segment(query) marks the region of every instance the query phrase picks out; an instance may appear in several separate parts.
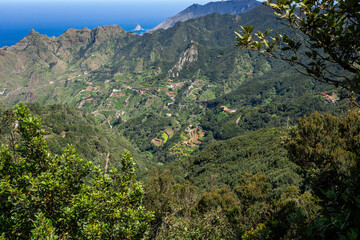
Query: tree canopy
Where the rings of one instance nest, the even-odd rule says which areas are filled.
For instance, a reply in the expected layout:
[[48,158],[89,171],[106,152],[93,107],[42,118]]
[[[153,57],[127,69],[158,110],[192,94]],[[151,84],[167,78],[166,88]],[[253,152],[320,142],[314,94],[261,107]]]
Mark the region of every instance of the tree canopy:
[[310,188],[315,195],[319,197],[322,215],[307,227],[307,234],[314,236],[318,236],[322,239],[358,239],[360,235],[358,225],[360,221],[360,180],[359,182],[360,172],[359,164],[360,156],[360,116],[356,113],[351,113],[343,119],[328,114],[324,116],[317,113],[314,113],[308,117],[300,119],[297,127],[291,129],[289,138],[286,143],[287,148],[290,160],[300,166],[304,179],[304,189]]
[[360,2],[356,0],[317,0],[313,1],[303,0],[279,0],[274,4],[272,0],[268,0],[264,4],[274,9],[276,14],[281,22],[289,27],[292,33],[271,35],[272,29],[268,28],[265,32],[261,32],[253,33],[253,26],[246,26],[242,27],[242,31],[236,32],[237,36],[237,44],[239,47],[257,51],[265,55],[286,61],[301,73],[311,76],[320,81],[339,86],[359,94],[360,90]]

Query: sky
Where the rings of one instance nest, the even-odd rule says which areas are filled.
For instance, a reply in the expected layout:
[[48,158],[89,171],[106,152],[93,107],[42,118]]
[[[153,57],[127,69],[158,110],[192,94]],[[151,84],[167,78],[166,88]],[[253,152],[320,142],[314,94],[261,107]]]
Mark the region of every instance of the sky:
[[25,25],[35,24],[35,26],[41,22],[45,24],[52,23],[63,23],[65,24],[71,20],[75,20],[74,24],[82,20],[87,21],[91,24],[99,20],[104,20],[102,22],[108,22],[111,18],[114,21],[127,21],[137,19],[145,24],[149,20],[151,25],[155,21],[163,20],[167,17],[171,16],[184,9],[194,3],[205,4],[209,1],[199,0],[184,0],[180,1],[168,0],[155,0],[151,1],[139,0],[105,0],[101,1],[97,0],[0,0],[0,28],[11,28],[22,24]]

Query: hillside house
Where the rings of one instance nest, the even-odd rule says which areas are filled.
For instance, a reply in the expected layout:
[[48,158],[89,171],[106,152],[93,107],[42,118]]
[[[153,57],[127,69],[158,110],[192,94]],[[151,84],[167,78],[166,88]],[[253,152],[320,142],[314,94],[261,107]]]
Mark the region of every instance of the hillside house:
[[329,101],[327,102],[335,103],[335,101],[334,97],[324,93],[321,93],[321,95],[322,95],[324,100]]
[[236,110],[234,110],[230,109],[225,106],[221,106],[222,109],[227,112],[231,114],[236,112]]

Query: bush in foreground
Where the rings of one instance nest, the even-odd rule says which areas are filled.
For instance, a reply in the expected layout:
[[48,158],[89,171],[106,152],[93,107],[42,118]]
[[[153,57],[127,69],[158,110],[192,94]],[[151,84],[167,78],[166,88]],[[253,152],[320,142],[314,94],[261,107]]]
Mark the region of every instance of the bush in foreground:
[[61,156],[51,154],[44,139],[40,120],[31,116],[26,106],[19,103],[13,111],[8,111],[3,115],[1,133],[7,136],[0,148],[0,230],[5,238],[20,238],[79,239],[140,239],[146,234],[149,223],[153,216],[142,205],[143,189],[140,183],[134,181],[134,163],[131,153],[127,152],[123,155],[121,174],[115,168],[105,175],[99,168],[79,158],[75,150],[71,147],[66,148]]

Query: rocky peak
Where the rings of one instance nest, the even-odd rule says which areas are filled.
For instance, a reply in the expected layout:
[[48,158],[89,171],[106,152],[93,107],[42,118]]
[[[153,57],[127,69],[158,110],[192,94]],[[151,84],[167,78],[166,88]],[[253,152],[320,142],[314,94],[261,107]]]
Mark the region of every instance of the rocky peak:
[[188,11],[197,9],[198,8],[203,5],[198,4],[194,4],[192,5],[186,9],[184,10],[188,10]]
[[109,26],[110,25],[104,25],[106,26],[101,26],[94,28],[91,32],[91,41],[94,42],[109,40],[109,39],[118,37],[120,35],[126,34],[126,31],[117,25],[113,25]]
[[114,24],[115,25],[109,25],[99,26],[93,29],[92,31],[98,32],[98,33],[100,32],[115,31],[125,32],[125,30],[124,30],[120,27],[118,25]]
[[87,28],[84,28],[80,30],[73,29],[69,29],[62,34],[58,39],[58,41],[62,42],[62,45],[68,47],[75,44],[82,43],[86,44],[90,38],[90,36],[91,30]]
[[32,28],[29,34],[29,36],[36,36],[41,35],[33,29]]

